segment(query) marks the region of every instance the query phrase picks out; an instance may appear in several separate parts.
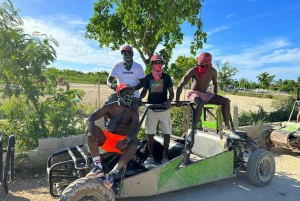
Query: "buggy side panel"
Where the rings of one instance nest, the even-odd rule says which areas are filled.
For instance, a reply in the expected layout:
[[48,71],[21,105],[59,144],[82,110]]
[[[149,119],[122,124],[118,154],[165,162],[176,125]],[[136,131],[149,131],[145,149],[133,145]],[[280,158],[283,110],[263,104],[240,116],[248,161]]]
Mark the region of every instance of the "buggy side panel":
[[[220,136],[214,133],[208,132],[202,132],[198,130],[197,129],[195,135],[194,140],[194,145],[192,149],[192,153],[203,158],[209,157],[223,152],[224,151],[224,147],[226,147],[225,142],[227,141],[227,137],[225,136],[223,136],[224,140],[224,146],[222,143],[220,139]],[[190,133],[191,131],[189,128],[188,132]]]
[[183,156],[178,157],[165,164],[146,172],[124,179],[124,181],[120,197],[129,197],[150,196],[168,192],[173,191],[180,189],[220,180],[234,176],[233,169],[234,161],[234,155],[233,151],[227,151],[219,154],[196,162],[185,166],[179,166],[183,160]]

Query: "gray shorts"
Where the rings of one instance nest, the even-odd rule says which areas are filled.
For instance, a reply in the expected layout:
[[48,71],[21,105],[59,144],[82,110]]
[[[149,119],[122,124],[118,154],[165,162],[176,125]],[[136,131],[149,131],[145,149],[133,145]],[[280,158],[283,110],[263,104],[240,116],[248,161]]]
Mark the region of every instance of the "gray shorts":
[[149,108],[147,112],[146,125],[146,133],[149,134],[155,134],[157,127],[159,121],[160,123],[161,132],[164,134],[171,134],[172,132],[172,127],[171,120],[170,109],[168,109],[162,112],[155,112],[151,109]]

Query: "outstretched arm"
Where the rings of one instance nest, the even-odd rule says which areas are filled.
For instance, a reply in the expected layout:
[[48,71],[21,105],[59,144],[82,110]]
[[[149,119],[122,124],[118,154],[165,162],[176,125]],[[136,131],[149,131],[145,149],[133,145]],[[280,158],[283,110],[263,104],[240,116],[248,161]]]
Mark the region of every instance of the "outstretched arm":
[[190,70],[184,75],[184,76],[179,84],[177,88],[176,95],[176,102],[178,103],[180,99],[180,94],[181,96],[182,89],[189,81],[192,77],[192,73],[194,68]]
[[143,86],[143,85],[145,78],[141,78],[140,80],[139,78],[139,82],[135,87],[134,85],[134,90],[138,90],[142,88]]

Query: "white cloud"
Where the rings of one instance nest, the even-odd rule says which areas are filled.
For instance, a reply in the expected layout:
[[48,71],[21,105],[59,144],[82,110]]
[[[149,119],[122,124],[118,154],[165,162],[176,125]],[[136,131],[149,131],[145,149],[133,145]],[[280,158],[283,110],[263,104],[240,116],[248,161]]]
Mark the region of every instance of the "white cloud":
[[233,14],[231,14],[227,16],[226,17],[226,18],[230,18],[236,15],[237,13]]
[[23,18],[24,22],[24,27],[25,31],[31,34],[32,32],[36,31],[50,35],[58,41],[59,45],[56,49],[57,53],[57,60],[65,61],[74,63],[83,64],[99,64],[103,65],[112,66],[115,61],[120,60],[120,56],[119,52],[115,53],[107,48],[94,48],[93,46],[97,47],[98,46],[97,42],[85,39],[81,31],[82,29],[73,31],[67,26],[77,24],[82,24],[83,22],[79,19],[74,20],[72,21],[70,17],[63,16],[63,20],[59,22],[63,24],[56,24],[53,16],[46,18],[35,19],[28,17]]
[[220,32],[222,31],[230,28],[230,26],[225,25],[223,26],[218,27],[211,31],[209,31],[208,30],[207,35],[211,35],[215,33]]

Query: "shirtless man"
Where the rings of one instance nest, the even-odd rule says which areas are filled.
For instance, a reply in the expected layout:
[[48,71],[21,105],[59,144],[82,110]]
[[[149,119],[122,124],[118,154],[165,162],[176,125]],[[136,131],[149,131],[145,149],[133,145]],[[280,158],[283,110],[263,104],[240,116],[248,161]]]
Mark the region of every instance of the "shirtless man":
[[[99,151],[99,147],[108,152],[115,152],[121,154],[121,156],[118,162],[115,166],[106,176],[104,184],[107,188],[111,188],[118,171],[130,161],[136,153],[138,145],[138,141],[136,140],[139,129],[139,114],[137,110],[130,106],[132,102],[132,97],[134,92],[134,88],[124,83],[120,83],[116,89],[116,93],[119,99],[115,102],[105,105],[100,109],[90,115],[86,123],[87,124],[86,133],[86,138],[95,167],[85,176],[90,179],[104,176]],[[103,130],[95,125],[95,121],[105,116],[106,114],[111,120],[112,125],[109,125],[107,130]]]
[[[223,118],[225,125],[225,130],[222,131],[226,134],[229,134],[232,138],[240,139],[240,136],[236,135],[234,131],[230,129],[229,123],[230,117],[230,100],[217,94],[217,73],[216,69],[212,67],[212,54],[205,52],[200,54],[197,60],[197,66],[189,70],[184,76],[178,86],[176,94],[176,106],[178,107],[182,106],[182,102],[179,101],[182,89],[189,81],[191,78],[191,87],[192,91],[188,93],[187,96],[191,103],[196,103],[195,116],[195,123],[196,129],[200,120],[202,113],[202,109],[205,103],[220,105],[222,105],[222,112]],[[211,81],[212,81],[212,85],[213,93],[207,92],[207,90]]]

